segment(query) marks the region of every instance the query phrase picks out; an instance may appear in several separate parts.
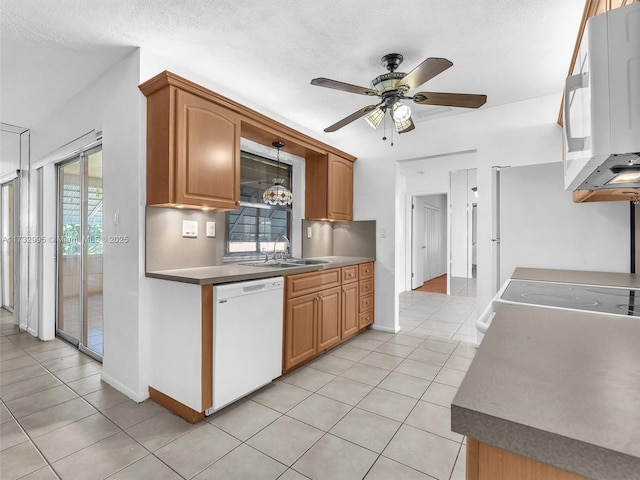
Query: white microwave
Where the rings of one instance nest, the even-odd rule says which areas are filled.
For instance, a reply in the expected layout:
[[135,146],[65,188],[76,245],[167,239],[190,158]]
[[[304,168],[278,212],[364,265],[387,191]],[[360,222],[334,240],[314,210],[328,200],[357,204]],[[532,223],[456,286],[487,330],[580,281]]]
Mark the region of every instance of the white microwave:
[[[563,135],[565,186],[566,190],[619,188],[627,186],[640,187],[640,1],[591,18],[587,22],[572,75],[567,78],[564,95],[564,122]],[[635,183],[622,184],[620,174],[636,172],[638,178]]]

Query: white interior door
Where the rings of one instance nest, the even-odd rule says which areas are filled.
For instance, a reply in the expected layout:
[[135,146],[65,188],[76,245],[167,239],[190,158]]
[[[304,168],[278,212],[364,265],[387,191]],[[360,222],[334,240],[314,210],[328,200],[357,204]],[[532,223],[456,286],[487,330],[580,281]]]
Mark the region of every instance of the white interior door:
[[443,274],[442,267],[442,263],[441,226],[441,211],[434,207],[424,204],[424,230],[425,248],[422,249],[424,253],[423,258],[424,263],[423,274],[423,282],[437,277]]
[[424,273],[423,273],[425,261],[424,260],[425,241],[424,234],[424,216],[419,212],[421,205],[417,204],[415,197],[412,201],[412,271],[411,288],[414,289],[420,287],[424,282]]

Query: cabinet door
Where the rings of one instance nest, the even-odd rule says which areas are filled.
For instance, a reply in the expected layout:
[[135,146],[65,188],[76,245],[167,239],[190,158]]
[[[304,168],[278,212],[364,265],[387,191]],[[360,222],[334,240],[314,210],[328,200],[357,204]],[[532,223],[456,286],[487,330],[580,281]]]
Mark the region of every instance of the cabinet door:
[[323,351],[341,342],[341,287],[337,287],[330,289],[321,291],[318,295],[318,352]]
[[176,100],[176,131],[175,199],[178,204],[205,206],[232,209],[236,208],[239,200],[240,150],[240,120],[237,114],[190,93],[177,89]]
[[285,317],[284,362],[284,367],[285,371],[311,358],[316,355],[317,323],[316,319],[318,299],[316,294],[311,294],[293,299],[287,300],[286,305]]
[[342,338],[343,340],[357,332],[359,328],[359,319],[358,315],[359,301],[359,292],[358,283],[351,283],[343,286],[342,289]]
[[328,194],[327,198],[328,204],[328,218],[334,220],[352,220],[353,188],[353,163],[349,161],[330,153],[328,161]]

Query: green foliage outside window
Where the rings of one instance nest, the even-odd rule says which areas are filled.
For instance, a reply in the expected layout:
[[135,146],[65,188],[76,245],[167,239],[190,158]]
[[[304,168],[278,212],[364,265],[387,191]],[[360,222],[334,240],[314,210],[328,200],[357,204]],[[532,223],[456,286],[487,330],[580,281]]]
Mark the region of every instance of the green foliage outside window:
[[[80,224],[65,224],[63,227],[63,236],[62,240],[63,244],[63,255],[81,255]],[[89,224],[87,228],[88,230],[85,242],[87,245],[87,253],[90,255],[98,255],[103,254],[103,232],[102,225],[98,224]]]

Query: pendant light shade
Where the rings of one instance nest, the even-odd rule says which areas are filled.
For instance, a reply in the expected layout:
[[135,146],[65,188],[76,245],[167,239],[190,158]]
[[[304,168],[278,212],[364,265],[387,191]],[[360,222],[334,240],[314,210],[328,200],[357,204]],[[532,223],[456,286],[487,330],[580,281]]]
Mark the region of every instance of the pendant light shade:
[[[273,179],[273,185],[266,190],[263,194],[263,202],[270,205],[287,206],[291,205],[293,200],[293,196],[291,192],[284,184],[287,181],[283,178],[277,177]],[[284,142],[277,141],[272,143],[272,146],[277,149],[277,173],[279,176],[280,164],[280,148],[284,146]]]

